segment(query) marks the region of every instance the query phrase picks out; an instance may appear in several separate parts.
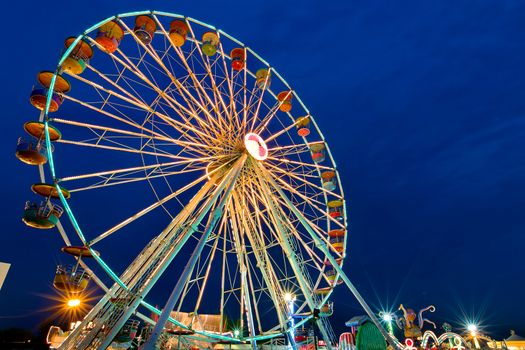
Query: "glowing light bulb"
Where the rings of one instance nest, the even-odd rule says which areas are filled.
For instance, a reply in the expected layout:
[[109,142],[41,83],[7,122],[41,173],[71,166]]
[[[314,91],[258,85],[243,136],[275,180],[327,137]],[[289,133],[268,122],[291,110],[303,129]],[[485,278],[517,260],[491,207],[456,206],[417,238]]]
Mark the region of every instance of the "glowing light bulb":
[[67,306],[70,307],[76,307],[80,305],[81,303],[82,302],[78,299],[69,299],[67,302]]

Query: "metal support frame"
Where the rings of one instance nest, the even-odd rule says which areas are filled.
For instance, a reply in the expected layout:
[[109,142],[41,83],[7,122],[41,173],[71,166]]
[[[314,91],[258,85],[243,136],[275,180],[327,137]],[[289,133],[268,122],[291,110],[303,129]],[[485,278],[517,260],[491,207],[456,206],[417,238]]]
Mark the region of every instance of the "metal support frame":
[[[153,329],[152,333],[150,337],[143,346],[142,349],[147,350],[155,349],[156,344],[169,317],[176,303],[179,299],[184,287],[185,282],[192,273],[194,269],[196,262],[217,222],[222,216],[223,210],[227,202],[230,198],[231,191],[247,157],[245,153],[236,163],[222,182],[222,185],[228,184],[228,188],[223,191],[223,197],[212,213],[212,217],[204,233],[201,237],[171,294],[165,305],[161,314]],[[199,221],[192,224],[189,229],[187,235],[188,237],[196,231]],[[198,217],[202,220],[204,213]]]
[[356,298],[367,314],[389,344],[396,350],[400,350],[398,345],[379,321],[369,306],[345,273],[331,254],[329,250],[299,211],[273,179],[268,173],[265,173],[267,179],[281,196],[289,208],[305,228],[315,242],[316,246],[323,252],[346,285]]
[[[282,216],[272,199],[269,190],[266,186],[261,186],[263,190],[262,193],[267,203],[268,208],[272,213],[271,217],[277,231],[280,235],[281,246],[286,253],[289,262],[299,283],[302,292],[311,310],[317,307],[315,304],[311,294],[313,292],[310,289],[300,266],[299,266],[295,257],[296,254],[290,244],[288,230],[285,229],[280,219]],[[322,325],[320,329],[324,339],[329,350],[333,350],[328,334]],[[297,347],[294,340],[291,343],[294,350]],[[268,178],[267,174],[263,172],[259,172],[266,178]],[[262,169],[262,166],[258,168]],[[286,333],[289,333],[288,329]],[[293,338],[291,335],[289,338]]]

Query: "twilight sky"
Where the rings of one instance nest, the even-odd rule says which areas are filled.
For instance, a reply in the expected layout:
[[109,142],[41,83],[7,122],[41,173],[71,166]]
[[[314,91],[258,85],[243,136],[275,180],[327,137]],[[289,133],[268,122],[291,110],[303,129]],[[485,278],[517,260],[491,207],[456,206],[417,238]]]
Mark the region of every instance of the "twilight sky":
[[[384,308],[397,309],[400,303],[418,309],[433,303],[438,311],[428,317],[437,322],[447,321],[459,326],[465,317],[478,319],[490,335],[502,338],[512,329],[525,336],[524,314],[525,266],[523,258],[525,219],[525,79],[525,3],[521,1],[329,1],[198,1],[176,2],[169,1],[81,2],[46,2],[32,0],[12,2],[5,21],[2,103],[5,136],[1,139],[5,198],[1,205],[5,216],[0,243],[0,261],[13,264],[0,294],[0,329],[12,326],[34,327],[47,315],[41,311],[50,303],[38,294],[53,294],[51,285],[54,267],[60,258],[58,232],[27,229],[20,219],[25,200],[32,196],[29,186],[38,179],[35,170],[18,162],[13,153],[24,122],[37,116],[27,100],[37,72],[55,66],[65,37],[79,33],[100,20],[114,14],[149,9],[183,14],[210,23],[250,45],[285,77],[312,112],[329,143],[343,180],[350,225],[349,254],[345,269],[368,302],[378,311]],[[333,318],[334,327],[342,332],[345,320],[362,312],[345,287],[335,291],[336,312]]]

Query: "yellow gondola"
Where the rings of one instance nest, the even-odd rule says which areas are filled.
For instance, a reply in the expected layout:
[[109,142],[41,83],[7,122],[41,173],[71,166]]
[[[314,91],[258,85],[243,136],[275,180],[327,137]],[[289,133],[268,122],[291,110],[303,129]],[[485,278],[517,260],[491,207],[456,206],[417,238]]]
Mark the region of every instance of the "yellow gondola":
[[343,201],[339,200],[332,200],[327,203],[329,211],[329,215],[333,218],[341,222],[344,218],[342,214],[343,214]]
[[219,39],[218,35],[214,32],[209,31],[209,32],[204,33],[202,37],[202,50],[203,54],[207,56],[211,56],[215,55],[216,52],[219,44]]
[[268,88],[270,85],[271,79],[271,75],[269,69],[265,68],[262,68],[256,71],[256,83],[259,88],[262,89]]
[[[79,75],[84,71],[87,63],[92,57],[94,53],[93,49],[89,43],[82,38],[75,46],[72,50],[70,54],[66,57],[61,66],[63,70],[71,74]],[[68,49],[73,43],[76,39],[76,37],[70,37],[65,40],[65,48]]]

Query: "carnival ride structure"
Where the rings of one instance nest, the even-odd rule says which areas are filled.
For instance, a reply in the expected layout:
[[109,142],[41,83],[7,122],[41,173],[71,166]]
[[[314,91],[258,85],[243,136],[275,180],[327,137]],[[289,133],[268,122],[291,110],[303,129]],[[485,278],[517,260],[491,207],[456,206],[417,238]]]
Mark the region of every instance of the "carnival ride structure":
[[[348,239],[346,205],[339,173],[324,135],[298,94],[269,63],[240,41],[221,30],[192,18],[164,12],[144,11],[113,16],[93,25],[80,35],[68,38],[55,70],[38,72],[37,83],[30,95],[30,102],[40,113],[38,119],[23,125],[28,137],[20,138],[15,153],[22,162],[38,167],[40,179],[30,188],[44,200],[27,202],[22,221],[37,229],[57,228],[66,245],[61,249],[75,260],[69,265],[58,265],[53,286],[66,294],[81,295],[92,280],[106,293],[79,324],[57,345],[59,349],[96,349],[130,342],[136,336],[139,320],[150,328],[144,348],[154,348],[170,337],[166,329],[184,330],[186,347],[196,342],[249,342],[255,350],[257,343],[284,335],[295,349],[294,331],[314,319],[329,350],[338,342],[328,320],[333,311],[332,291],[343,282],[351,290],[387,340],[388,335],[342,270]],[[161,309],[148,302],[149,294],[162,278],[173,281],[174,288]],[[218,322],[216,330],[193,326],[201,313],[213,306]],[[241,334],[234,335],[227,327],[226,317],[239,319]],[[97,197],[96,202],[95,218],[77,209]],[[142,228],[136,224],[152,215],[155,224]],[[191,321],[174,318],[172,312],[192,314]],[[142,250],[135,253],[129,243],[143,241]],[[125,188],[126,197],[112,195],[117,188]],[[100,230],[101,224],[113,220],[109,227]],[[294,295],[292,304],[285,298]]]

